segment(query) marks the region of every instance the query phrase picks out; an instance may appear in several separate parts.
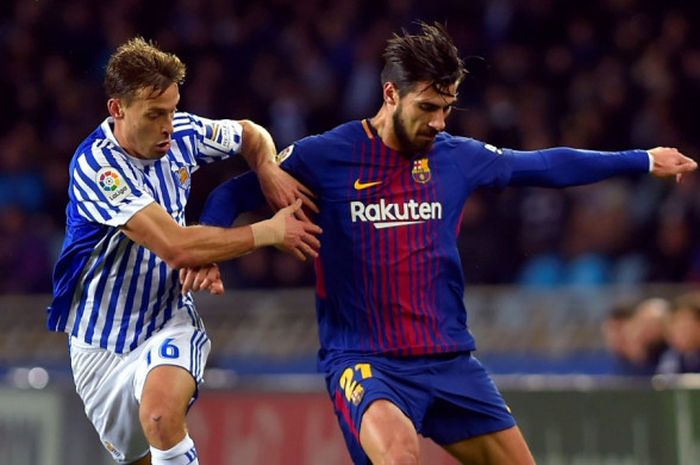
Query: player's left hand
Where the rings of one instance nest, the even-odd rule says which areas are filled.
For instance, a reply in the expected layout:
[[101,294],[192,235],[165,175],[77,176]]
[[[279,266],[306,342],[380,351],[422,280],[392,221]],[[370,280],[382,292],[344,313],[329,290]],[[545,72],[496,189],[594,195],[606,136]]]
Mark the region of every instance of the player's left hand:
[[[312,199],[316,196],[305,186],[274,163],[267,163],[259,168],[257,173],[262,191],[271,207],[276,211],[293,204],[296,199],[300,198],[304,206],[316,213],[320,211]],[[296,213],[300,220],[304,221],[311,222],[301,208]]]
[[181,293],[185,295],[191,290],[195,292],[199,291],[208,290],[213,295],[222,295],[224,292],[224,287],[219,268],[217,264],[214,263],[196,268],[183,268],[179,270],[179,276],[182,287]]
[[680,182],[682,176],[686,173],[696,170],[698,165],[694,160],[686,156],[675,148],[665,147],[658,147],[648,150],[654,161],[653,167],[651,173],[659,177],[668,177],[675,176],[677,182]]

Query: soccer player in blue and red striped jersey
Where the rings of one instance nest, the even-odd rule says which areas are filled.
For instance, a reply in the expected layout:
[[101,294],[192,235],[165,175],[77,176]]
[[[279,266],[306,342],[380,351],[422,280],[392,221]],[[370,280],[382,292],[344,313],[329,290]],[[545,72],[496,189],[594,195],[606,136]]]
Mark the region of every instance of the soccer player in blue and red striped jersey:
[[[198,266],[211,281],[204,284],[214,293],[224,292],[212,261],[234,258],[261,246],[276,245],[303,259],[305,253],[315,258],[320,228],[293,218],[304,198],[300,185],[274,163],[276,150],[267,130],[249,121],[213,120],[175,110],[186,68],[175,55],[165,53],[138,37],[121,46],[109,60],[105,82],[110,115],[78,148],[71,162],[66,236],[54,274],[54,298],[48,311],[48,328],[69,333],[72,368],[78,394],[105,447],[119,464],[197,465],[197,452],[185,426],[185,413],[196,395],[211,344],[189,294],[182,294],[177,268]],[[264,181],[272,205],[294,204],[281,209],[272,219],[239,228],[186,227],[184,215],[192,173],[201,166],[241,153]]]
[[[320,256],[316,261],[316,301],[320,338],[319,365],[326,376],[327,386],[351,455],[356,464],[419,464],[417,432],[432,439],[464,464],[530,465],[535,462],[503,399],[483,367],[472,354],[476,345],[467,325],[467,315],[463,300],[464,280],[457,247],[461,210],[472,190],[484,186],[527,185],[561,187],[593,182],[617,175],[651,172],[659,176],[672,176],[696,169],[695,162],[671,148],[604,152],[557,148],[528,152],[500,149],[466,137],[455,137],[444,132],[445,121],[457,99],[457,89],[465,72],[456,48],[442,26],[422,24],[420,34],[394,35],[384,52],[383,105],[374,118],[349,122],[321,135],[305,138],[288,147],[277,157],[282,167],[314,192],[320,211],[316,219],[322,228]],[[220,185],[209,197],[201,221],[206,224],[229,225],[241,209],[251,206],[256,183],[254,175],[246,175]]]

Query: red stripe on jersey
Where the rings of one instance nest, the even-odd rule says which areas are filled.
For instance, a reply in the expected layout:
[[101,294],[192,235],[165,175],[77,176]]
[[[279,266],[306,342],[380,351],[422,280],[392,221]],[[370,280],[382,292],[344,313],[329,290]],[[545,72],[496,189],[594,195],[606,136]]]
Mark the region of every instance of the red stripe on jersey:
[[464,206],[460,213],[460,215],[457,223],[456,232],[456,236],[459,236],[461,229],[462,224],[465,212]]
[[[375,261],[375,268],[378,273],[377,300],[376,298],[377,310],[381,312],[383,316],[384,326],[384,332],[388,345],[395,349],[399,343],[397,338],[398,328],[398,324],[393,313],[389,297],[390,288],[389,284],[390,280],[388,271],[389,267],[387,262],[389,257],[388,249],[389,245],[387,238],[387,230],[380,231],[375,228],[373,232],[376,235],[378,248],[377,253],[379,261]],[[374,174],[374,177],[384,179],[386,178],[387,154],[387,149],[385,145],[379,141],[377,145],[378,147],[378,157],[377,170]],[[384,173],[379,172],[379,168],[384,168]],[[386,189],[386,186],[382,186],[382,190]]]
[[[378,266],[374,266],[367,270],[370,278],[370,288],[368,291],[370,298],[370,311],[375,314],[378,323],[376,332],[376,336],[381,349],[384,351],[391,345],[391,340],[387,333],[388,324],[382,312],[379,292],[380,287],[379,277],[377,271]],[[367,252],[369,255],[369,263],[374,264],[378,264],[377,241],[376,237],[377,231],[370,222],[367,226],[369,232]],[[378,137],[370,145],[370,154],[367,173],[367,178],[376,179],[377,173],[375,168],[378,163],[377,158],[377,149],[381,142]],[[364,199],[369,202],[371,189],[365,191]]]
[[[365,259],[358,253],[355,260],[359,260],[358,268],[362,271],[364,306],[366,316],[369,326],[369,330],[367,336],[370,343],[371,350],[376,350],[377,342],[383,350],[383,347],[377,333],[379,325],[376,313],[374,310],[370,290],[370,281],[369,270],[364,265]],[[361,163],[359,173],[361,179],[367,179],[367,168],[369,164],[367,160],[367,151],[368,143],[364,142],[361,147]],[[367,245],[368,239],[367,225],[361,225],[359,229],[361,238],[360,249],[361,252],[368,249]],[[366,198],[367,193],[363,194]]]
[[[415,255],[417,244],[418,227],[409,227],[404,230],[404,236],[403,243],[405,244],[407,256],[405,262],[406,284],[402,297],[402,301],[408,308],[412,324],[414,329],[412,347],[410,351],[410,355],[415,355],[418,351],[417,347],[425,346],[427,343],[426,325],[427,321],[419,303],[417,290],[420,285],[420,276],[417,271]],[[413,197],[412,190],[412,174],[413,160],[408,160],[408,170],[404,167],[401,178],[405,194],[405,201],[408,202]]]
[[[419,250],[426,250],[418,255],[421,271],[420,276],[424,278],[424,281],[420,287],[421,293],[420,307],[426,315],[426,329],[432,340],[432,347],[436,347],[435,351],[428,349],[427,352],[442,352],[438,341],[442,339],[438,324],[436,297],[434,282],[436,273],[436,266],[430,252],[432,250],[435,231],[431,222],[427,222],[420,225],[419,244]],[[423,185],[419,190],[419,202],[428,202],[432,199],[428,192],[427,186]],[[434,182],[434,179],[429,182]]]
[[[422,320],[420,324],[426,340],[424,347],[430,346],[431,347],[435,345],[434,337],[431,331],[431,319],[429,316],[429,310],[424,299],[426,282],[425,279],[427,276],[423,261],[424,253],[416,252],[413,256],[413,261],[417,276],[416,279],[415,307]],[[418,251],[424,248],[425,235],[424,226],[418,225],[416,228],[414,242],[414,250]],[[416,201],[422,201],[420,193],[422,184],[416,184],[412,174],[408,181],[413,186],[415,193]],[[429,349],[416,350],[416,355],[421,355],[429,351]]]
[[314,268],[316,276],[316,292],[319,298],[323,299],[327,299],[327,294],[325,286],[325,279],[323,271],[323,267],[321,259],[321,254],[314,260]]
[[[408,242],[408,230],[410,226],[397,228],[392,228],[392,236],[394,259],[396,268],[393,277],[393,301],[395,305],[395,311],[399,320],[399,326],[402,339],[401,344],[405,347],[404,354],[407,355],[411,353],[411,348],[417,343],[414,325],[413,309],[410,305],[410,276],[408,268],[410,253]],[[399,204],[408,201],[408,197],[403,181],[406,170],[406,163],[397,152],[391,151],[392,159],[400,161],[394,170],[392,182],[392,191],[399,193],[391,200]]]
[[[431,296],[432,298],[431,307],[436,314],[438,306],[437,299],[437,292],[435,284],[438,280],[438,275],[440,270],[438,261],[433,258],[431,262],[433,266],[431,285]],[[437,222],[431,222],[430,227],[430,233],[435,245],[432,247],[433,253],[439,253],[443,243],[439,239],[439,232]],[[437,317],[434,320],[434,327],[439,339],[438,352],[448,352],[447,347],[451,345],[445,339],[446,335],[441,332],[438,324]],[[429,201],[432,201],[438,198],[436,186],[438,181],[436,176],[430,181],[430,188],[428,192]]]
[[355,438],[359,441],[359,434],[352,420],[349,409],[346,402],[343,400],[343,396],[340,391],[336,390],[335,392],[334,401],[336,411],[339,412],[343,420],[348,427]]

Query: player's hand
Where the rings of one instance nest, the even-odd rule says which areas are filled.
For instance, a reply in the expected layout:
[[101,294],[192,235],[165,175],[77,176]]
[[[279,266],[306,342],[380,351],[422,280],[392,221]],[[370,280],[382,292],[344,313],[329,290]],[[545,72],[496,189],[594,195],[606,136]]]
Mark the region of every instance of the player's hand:
[[675,176],[677,181],[680,182],[682,176],[686,173],[693,171],[697,169],[697,163],[692,159],[684,155],[675,148],[663,147],[657,147],[652,149],[648,150],[654,161],[652,170],[652,174],[659,177],[668,177]]
[[194,268],[183,268],[179,270],[179,276],[182,287],[181,293],[185,295],[191,290],[195,292],[199,291],[208,290],[213,295],[222,295],[224,292],[224,287],[219,268],[217,264],[213,263],[208,265]]
[[322,233],[322,229],[315,224],[305,220],[304,221],[297,219],[295,215],[301,210],[302,204],[301,199],[297,199],[293,204],[282,209],[274,215],[271,221],[277,228],[281,228],[283,232],[281,239],[277,242],[276,247],[286,252],[290,253],[303,262],[307,257],[316,258],[320,247],[320,242],[316,236]]
[[[292,205],[296,199],[301,199],[304,206],[316,213],[320,211],[312,199],[315,197],[311,191],[288,173],[283,170],[277,165],[273,163],[267,163],[259,168],[258,167],[257,173],[262,191],[271,207],[276,211],[282,208]],[[299,209],[295,215],[303,221],[311,222],[302,209]]]

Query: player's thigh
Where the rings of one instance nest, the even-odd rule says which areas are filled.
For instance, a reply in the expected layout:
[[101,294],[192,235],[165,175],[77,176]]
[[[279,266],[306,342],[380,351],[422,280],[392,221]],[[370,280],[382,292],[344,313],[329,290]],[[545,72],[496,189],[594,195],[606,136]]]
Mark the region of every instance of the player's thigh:
[[419,447],[417,432],[411,421],[396,405],[385,399],[380,399],[373,402],[366,410],[362,417],[360,431],[360,444],[373,463],[382,463],[381,458],[398,451],[417,456]]
[[204,332],[191,326],[167,327],[151,339],[135,376],[135,392],[141,406],[142,422],[144,413],[154,412],[158,415],[167,414],[175,414],[183,419],[188,407],[195,399],[198,385],[202,380],[202,375],[210,347],[210,343]]
[[71,340],[71,363],[77,391],[85,406],[85,412],[98,434],[101,442],[118,464],[132,464],[148,454],[149,446],[141,427],[139,419],[139,407],[133,392],[133,376],[137,363],[137,353],[128,356],[116,354],[106,350],[83,345],[79,341]]
[[505,430],[474,437],[451,444],[442,447],[459,460],[462,464],[477,465],[534,465],[535,461],[518,427],[514,426]]
[[167,365],[159,365],[150,370],[146,379],[141,396],[141,411],[160,411],[172,412],[183,418],[196,391],[196,383],[191,373],[179,366]]

